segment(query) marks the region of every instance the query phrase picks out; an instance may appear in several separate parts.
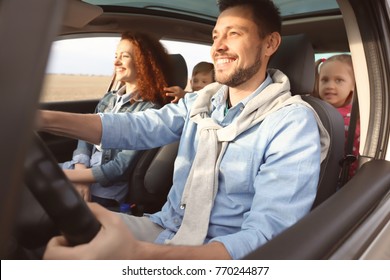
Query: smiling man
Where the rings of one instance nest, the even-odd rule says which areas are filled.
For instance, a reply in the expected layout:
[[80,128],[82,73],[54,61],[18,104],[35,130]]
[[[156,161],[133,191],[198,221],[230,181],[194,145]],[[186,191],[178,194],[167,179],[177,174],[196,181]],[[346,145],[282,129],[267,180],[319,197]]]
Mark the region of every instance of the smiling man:
[[328,136],[317,124],[316,116],[312,109],[298,97],[291,96],[288,78],[281,71],[266,68],[270,58],[278,48],[281,40],[280,32],[281,22],[278,10],[270,0],[220,0],[220,14],[213,32],[213,43],[211,54],[215,67],[216,83],[212,84],[195,94],[188,94],[177,104],[169,104],[158,110],[149,110],[136,116],[125,114],[80,115],[57,112],[41,112],[42,130],[82,139],[108,148],[123,147],[130,149],[143,149],[162,145],[181,140],[175,167],[173,184],[168,200],[160,212],[142,218],[111,213],[96,205],[89,205],[103,226],[97,236],[88,244],[69,248],[64,237],[55,237],[49,243],[44,257],[49,259],[76,258],[103,259],[239,259],[260,246],[297,221],[309,212],[315,197],[320,168],[321,154],[320,133],[326,146]]

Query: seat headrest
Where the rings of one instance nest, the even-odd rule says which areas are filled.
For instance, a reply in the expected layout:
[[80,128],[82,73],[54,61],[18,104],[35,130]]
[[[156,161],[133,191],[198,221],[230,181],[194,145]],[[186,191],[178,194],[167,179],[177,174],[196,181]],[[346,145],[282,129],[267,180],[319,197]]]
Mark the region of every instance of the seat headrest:
[[188,73],[186,61],[184,59],[182,55],[178,54],[170,54],[173,72],[172,79],[170,82],[169,86],[179,86],[183,89],[185,89],[187,84],[188,78]]
[[313,48],[306,35],[300,34],[296,35],[283,36],[278,50],[271,58],[268,67],[278,69],[284,73],[290,80],[291,91],[293,95],[298,95],[310,94],[313,90],[315,75],[315,67],[314,65],[315,61]]

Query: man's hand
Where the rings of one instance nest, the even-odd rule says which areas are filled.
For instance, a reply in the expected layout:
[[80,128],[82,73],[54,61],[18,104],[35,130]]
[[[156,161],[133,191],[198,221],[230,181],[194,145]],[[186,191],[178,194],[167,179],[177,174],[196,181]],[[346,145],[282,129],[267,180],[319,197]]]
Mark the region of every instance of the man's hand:
[[110,211],[95,203],[89,203],[88,205],[93,213],[102,225],[101,229],[91,242],[86,244],[70,247],[66,239],[62,236],[53,237],[47,245],[43,259],[69,259],[73,260],[78,259],[99,259],[106,260],[113,259],[117,260],[122,259],[133,259],[141,252],[140,245],[142,243],[134,239],[132,234],[120,217],[120,216]]

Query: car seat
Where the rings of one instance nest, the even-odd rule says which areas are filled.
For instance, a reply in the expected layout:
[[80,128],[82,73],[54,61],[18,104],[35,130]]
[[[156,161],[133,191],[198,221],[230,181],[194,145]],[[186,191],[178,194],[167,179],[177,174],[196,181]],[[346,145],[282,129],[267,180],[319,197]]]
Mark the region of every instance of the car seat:
[[[177,153],[179,142],[168,144],[168,145],[143,152],[133,170],[129,179],[129,186],[127,198],[127,202],[134,204],[132,213],[135,215],[141,215],[144,213],[153,213],[160,210],[167,198],[167,195],[172,185],[173,167]],[[173,66],[173,75],[169,85],[177,85],[184,89],[186,87],[188,79],[188,72],[187,65],[182,55],[178,54],[170,54]]]
[[187,65],[185,60],[181,54],[172,54],[168,55],[170,56],[172,64],[173,71],[170,83],[169,87],[170,86],[179,86],[183,89],[185,89],[187,85],[188,79],[188,72]]
[[345,137],[344,130],[344,123],[340,113],[332,106],[326,102],[316,97],[310,96],[313,90],[315,76],[314,57],[314,51],[312,46],[306,35],[302,34],[297,35],[283,36],[281,45],[270,61],[268,68],[275,68],[280,70],[289,77],[292,95],[301,95],[303,99],[314,108],[330,136],[330,144],[328,153],[321,166],[317,194],[314,202],[312,208],[313,209],[329,197],[336,192],[340,170],[340,160],[343,158]]
[[176,158],[179,142],[176,142],[157,148],[145,151],[141,156],[136,165],[129,179],[128,202],[135,205],[132,208],[132,214],[139,216],[145,213],[154,213],[160,210],[165,202],[166,202],[168,193],[172,185],[174,164]]

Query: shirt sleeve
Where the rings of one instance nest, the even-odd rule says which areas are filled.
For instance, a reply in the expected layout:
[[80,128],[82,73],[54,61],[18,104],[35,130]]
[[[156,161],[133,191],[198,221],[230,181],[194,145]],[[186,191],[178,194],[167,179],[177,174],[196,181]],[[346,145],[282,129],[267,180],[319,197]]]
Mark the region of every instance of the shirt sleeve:
[[105,114],[99,114],[102,122],[102,137],[101,144],[104,149],[109,149],[113,148],[131,150],[149,149],[162,146],[173,142],[179,140],[183,129],[188,112],[188,105],[197,94],[188,94],[180,100],[178,104],[168,104],[160,109],[149,109],[143,112],[129,113]]
[[90,167],[90,159],[93,147],[93,145],[84,141],[80,140],[79,139],[76,150],[73,152],[72,163],[75,164],[80,163],[86,166],[87,168]]
[[310,211],[313,202],[316,194],[320,168],[320,144],[319,133],[315,118],[310,109],[295,105],[289,106],[266,118],[261,125],[266,134],[262,136],[267,138],[263,162],[259,167],[253,185],[254,195],[251,207],[243,216],[243,222],[240,230],[235,233],[211,239],[210,242],[216,241],[222,242],[233,259],[240,259],[267,242],[281,232],[295,223]]

